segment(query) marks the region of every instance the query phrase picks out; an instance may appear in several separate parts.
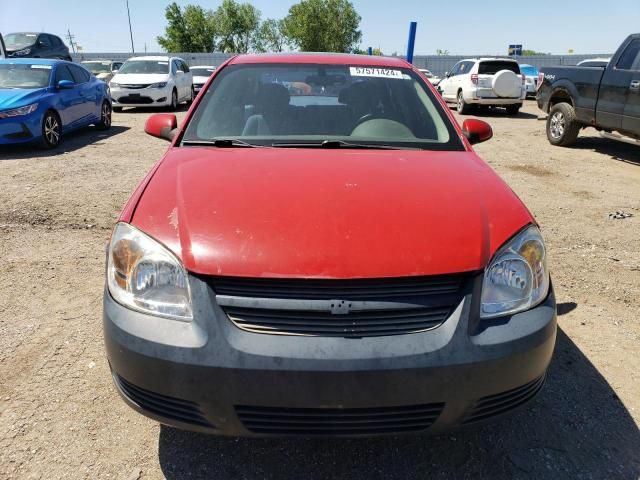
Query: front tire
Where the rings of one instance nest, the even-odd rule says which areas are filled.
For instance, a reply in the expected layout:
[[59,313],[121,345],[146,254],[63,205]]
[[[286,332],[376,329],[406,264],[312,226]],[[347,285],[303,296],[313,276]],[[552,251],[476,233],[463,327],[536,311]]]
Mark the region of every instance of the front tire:
[[580,123],[576,120],[575,110],[569,103],[558,103],[552,107],[548,115],[546,130],[548,140],[552,145],[565,147],[569,147],[575,145],[581,127]]
[[107,101],[103,101],[103,103],[101,107],[101,111],[100,122],[95,125],[100,130],[108,130],[111,126],[112,122],[111,111],[111,105]]
[[459,91],[457,99],[457,112],[462,115],[464,115],[469,113],[471,109],[470,105],[466,103],[464,99],[463,92]]
[[47,111],[43,117],[42,126],[42,146],[47,149],[51,149],[55,148],[60,144],[62,135],[62,124],[59,115],[54,111]]
[[191,88],[190,97],[187,102],[188,105],[191,105],[193,102],[195,98],[195,90],[193,86]]
[[170,108],[171,111],[176,111],[178,106],[178,100],[177,91],[174,89],[172,92],[172,94]]

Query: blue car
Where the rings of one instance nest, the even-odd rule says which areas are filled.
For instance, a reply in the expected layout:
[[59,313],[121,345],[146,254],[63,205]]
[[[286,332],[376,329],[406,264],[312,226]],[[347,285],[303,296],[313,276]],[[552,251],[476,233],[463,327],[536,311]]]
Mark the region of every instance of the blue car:
[[537,91],[538,80],[538,76],[539,72],[537,68],[531,65],[525,64],[520,64],[520,68],[521,72],[525,77],[525,82],[526,92],[527,96],[535,96]]
[[54,148],[59,145],[62,135],[79,128],[94,124],[97,128],[105,130],[110,128],[112,108],[108,86],[82,67],[67,61],[39,59],[0,60],[0,145],[36,142],[47,148]]

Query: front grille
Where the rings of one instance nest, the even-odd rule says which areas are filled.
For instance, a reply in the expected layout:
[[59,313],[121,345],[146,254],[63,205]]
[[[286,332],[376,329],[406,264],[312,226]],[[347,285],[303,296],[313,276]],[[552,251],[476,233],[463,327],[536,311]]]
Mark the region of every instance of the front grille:
[[142,89],[147,88],[152,84],[120,84],[121,89],[122,88],[129,89]]
[[113,374],[114,382],[123,395],[142,409],[168,419],[176,420],[178,422],[211,428],[215,428],[204,416],[199,407],[196,403],[163,395],[143,389],[132,384],[116,374]]
[[505,392],[484,397],[479,400],[469,414],[463,423],[469,424],[485,420],[495,416],[503,414],[515,409],[523,405],[535,397],[542,388],[546,377],[543,376],[522,386]]
[[216,294],[216,301],[235,325],[244,330],[256,333],[271,334],[355,338],[409,334],[426,331],[438,327],[447,319],[462,300],[465,275],[376,279],[329,280],[262,279],[229,277],[209,277],[208,282]]
[[123,104],[149,104],[153,103],[153,99],[149,97],[143,96],[124,96],[117,99],[118,103]]
[[235,406],[236,412],[246,429],[254,433],[284,435],[357,435],[388,434],[423,431],[429,428],[438,418],[443,408],[444,403],[434,403],[421,405],[367,408],[296,408],[249,406]]

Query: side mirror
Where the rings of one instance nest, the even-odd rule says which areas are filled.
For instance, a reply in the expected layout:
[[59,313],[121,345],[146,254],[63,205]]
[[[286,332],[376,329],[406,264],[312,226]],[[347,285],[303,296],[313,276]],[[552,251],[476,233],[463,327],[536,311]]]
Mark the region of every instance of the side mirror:
[[112,72],[113,73],[115,74],[118,73],[119,69],[115,68],[117,69],[113,69]]
[[173,114],[160,113],[151,115],[147,120],[145,124],[145,132],[150,135],[159,138],[169,141],[172,141],[177,131],[177,117]]
[[61,80],[57,83],[57,87],[60,89],[73,89],[75,85],[75,83],[69,80]]
[[492,138],[493,134],[491,126],[487,123],[483,121],[475,119],[466,119],[462,126],[463,133],[471,144],[481,143],[489,140]]
[[450,74],[450,72],[448,71],[446,71],[444,76],[446,77],[444,78],[449,78]]

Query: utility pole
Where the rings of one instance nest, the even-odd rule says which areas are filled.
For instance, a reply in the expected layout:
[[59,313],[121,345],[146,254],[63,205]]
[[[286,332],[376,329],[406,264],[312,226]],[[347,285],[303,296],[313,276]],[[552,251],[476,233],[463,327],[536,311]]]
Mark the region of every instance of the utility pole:
[[126,4],[128,17],[130,33],[131,43],[132,50],[132,54],[135,54],[134,44],[133,39],[131,23],[130,15],[129,6],[128,0],[126,0]]
[[68,33],[66,37],[70,44],[72,48],[72,52],[76,54],[76,50],[75,46],[74,41],[75,36],[70,33],[70,29],[68,29]]

